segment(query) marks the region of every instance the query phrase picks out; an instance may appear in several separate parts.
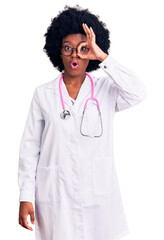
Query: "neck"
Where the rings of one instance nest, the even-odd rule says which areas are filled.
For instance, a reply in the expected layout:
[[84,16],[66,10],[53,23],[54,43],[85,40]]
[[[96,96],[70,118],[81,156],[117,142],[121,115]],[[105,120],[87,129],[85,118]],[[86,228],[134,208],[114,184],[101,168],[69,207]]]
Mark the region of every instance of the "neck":
[[64,72],[63,76],[63,80],[66,85],[69,86],[81,86],[81,85],[83,82],[86,76],[85,72],[82,74],[75,76],[73,76],[66,72]]

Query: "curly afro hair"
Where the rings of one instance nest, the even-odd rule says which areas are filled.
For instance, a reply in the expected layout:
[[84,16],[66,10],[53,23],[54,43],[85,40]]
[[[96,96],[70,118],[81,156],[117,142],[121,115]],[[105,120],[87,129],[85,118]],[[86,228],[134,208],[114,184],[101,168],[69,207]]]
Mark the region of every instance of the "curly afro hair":
[[[109,37],[110,33],[108,29],[106,28],[106,24],[101,21],[100,20],[98,15],[94,15],[90,13],[88,9],[82,9],[78,4],[74,7],[70,7],[66,5],[63,11],[58,14],[54,19],[51,19],[51,24],[47,29],[47,33],[44,34],[44,37],[46,37],[46,42],[43,50],[48,56],[54,67],[56,67],[61,73],[64,69],[64,65],[60,56],[60,49],[63,38],[69,34],[73,34],[80,33],[86,35],[84,29],[83,31],[82,23],[87,23],[88,27],[92,27],[93,30],[96,36],[96,43],[104,52],[108,54],[108,50],[110,47],[110,41]],[[99,68],[100,60],[90,60],[86,70],[88,72],[95,70]]]

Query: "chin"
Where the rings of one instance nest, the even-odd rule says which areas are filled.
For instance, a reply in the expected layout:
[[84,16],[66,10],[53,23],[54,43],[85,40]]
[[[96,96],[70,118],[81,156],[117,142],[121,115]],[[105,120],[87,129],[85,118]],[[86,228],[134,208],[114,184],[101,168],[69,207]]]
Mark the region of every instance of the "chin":
[[68,73],[70,75],[74,76],[78,76],[84,74],[85,74],[86,70],[78,70],[80,69],[74,70],[70,69],[68,72],[68,70],[64,70],[64,72]]

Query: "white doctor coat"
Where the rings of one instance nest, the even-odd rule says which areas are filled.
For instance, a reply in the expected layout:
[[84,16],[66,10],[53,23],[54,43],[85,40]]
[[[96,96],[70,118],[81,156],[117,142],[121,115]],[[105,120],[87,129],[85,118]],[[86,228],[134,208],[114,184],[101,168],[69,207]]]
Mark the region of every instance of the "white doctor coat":
[[[103,125],[103,136],[96,138],[91,138],[80,135],[80,124],[85,101],[91,94],[91,83],[88,76],[86,76],[73,106],[64,82],[62,80],[62,92],[65,106],[71,113],[71,117],[65,120],[61,119],[60,115],[63,110],[59,90],[59,81],[61,74],[54,80],[41,85],[37,86],[34,92],[29,111],[28,116],[20,146],[18,176],[18,181],[20,189],[20,194],[19,201],[27,201],[32,202],[35,200],[35,240],[115,240],[120,238],[129,232],[125,214],[122,204],[120,192],[115,169],[113,149],[113,121],[114,113],[130,107],[142,101],[146,95],[146,91],[144,86],[132,71],[118,63],[110,55],[99,65],[105,72],[105,77],[93,77],[94,87],[94,96],[99,100]],[[93,113],[89,117],[94,120]]]

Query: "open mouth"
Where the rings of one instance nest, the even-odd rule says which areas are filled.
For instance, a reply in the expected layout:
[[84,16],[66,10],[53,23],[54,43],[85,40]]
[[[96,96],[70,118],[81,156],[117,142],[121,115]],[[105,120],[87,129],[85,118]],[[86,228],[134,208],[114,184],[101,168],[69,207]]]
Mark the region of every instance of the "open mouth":
[[74,59],[71,63],[71,68],[73,69],[77,69],[79,65],[77,61],[75,60]]

